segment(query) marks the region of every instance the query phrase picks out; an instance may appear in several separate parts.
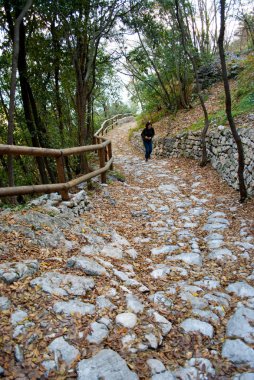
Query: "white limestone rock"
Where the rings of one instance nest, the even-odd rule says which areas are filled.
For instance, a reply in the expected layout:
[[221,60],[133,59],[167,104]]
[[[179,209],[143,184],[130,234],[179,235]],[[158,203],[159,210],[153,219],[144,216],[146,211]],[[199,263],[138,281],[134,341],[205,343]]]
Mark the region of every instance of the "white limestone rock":
[[95,261],[91,259],[82,257],[72,256],[67,262],[67,267],[72,268],[80,269],[81,270],[88,275],[95,276],[99,276],[107,274],[107,273],[104,267],[99,264]]
[[199,309],[203,309],[207,307],[208,306],[208,302],[206,299],[199,297],[193,296],[191,293],[187,292],[182,292],[181,291],[180,296],[182,300],[190,302],[193,308]]
[[141,303],[137,297],[131,294],[127,294],[126,297],[127,304],[127,308],[133,312],[134,313],[138,314],[143,312],[144,308],[143,304]]
[[[200,379],[204,379],[208,376],[213,378],[216,374],[211,362],[211,361],[205,358],[191,358],[186,364],[186,366],[195,367],[201,372],[199,373]],[[202,376],[201,374],[202,372]]]
[[248,365],[252,367],[254,366],[254,350],[239,339],[231,340],[227,339],[223,345],[222,352],[222,356],[226,358],[230,361],[232,362],[236,365]]
[[154,317],[155,322],[156,322],[161,330],[163,336],[165,336],[169,333],[172,328],[172,323],[165,318],[165,317],[161,315],[157,312],[152,310],[151,313]]
[[87,340],[91,343],[99,344],[108,336],[109,332],[109,331],[106,325],[103,323],[94,322],[90,324],[91,332],[87,337]]
[[65,274],[60,273],[56,272],[44,272],[41,277],[38,277],[30,282],[31,287],[40,286],[44,292],[55,295],[63,296],[74,295],[85,295],[87,291],[94,288],[94,281],[93,279],[75,275]]
[[7,310],[11,307],[11,303],[9,299],[7,297],[3,296],[1,296],[0,299],[0,311]]
[[66,363],[66,365],[70,367],[74,361],[78,358],[79,354],[79,352],[75,347],[71,345],[62,337],[59,337],[52,341],[48,347],[49,351],[54,353],[55,358],[60,359]]
[[253,328],[254,320],[254,310],[243,306],[238,308],[231,318],[229,319],[226,332],[227,336],[231,338],[235,337],[243,339],[246,343],[254,343],[254,326]]
[[213,260],[222,261],[229,259],[236,260],[236,256],[232,254],[234,253],[228,249],[226,248],[222,248],[220,249],[216,249],[209,253],[208,258]]
[[209,322],[218,325],[220,322],[220,320],[218,316],[210,310],[207,310],[193,309],[192,312],[193,315],[199,317],[203,320],[207,322]]
[[12,313],[11,317],[11,321],[12,325],[16,326],[16,325],[25,320],[28,316],[27,312],[26,312],[22,310],[17,310],[13,313]]
[[101,309],[106,309],[104,308],[112,309],[116,309],[116,307],[109,299],[104,296],[98,296],[96,299],[96,305]]
[[77,380],[97,380],[101,379],[108,380],[138,380],[137,376],[134,372],[129,369],[124,359],[122,359],[120,355],[114,351],[110,349],[104,349],[91,358],[89,359],[85,359],[79,362],[77,368]]
[[54,304],[53,309],[56,313],[62,313],[66,315],[71,315],[77,313],[83,315],[90,314],[95,314],[95,306],[89,303],[85,303],[78,300],[71,300],[69,301],[61,301],[57,302]]
[[254,380],[254,372],[250,372],[248,373],[244,373],[235,375],[232,379],[233,380]]
[[251,286],[247,283],[243,281],[239,281],[229,285],[226,289],[228,292],[233,293],[239,297],[241,298],[250,297],[254,297],[254,287]]
[[101,254],[104,256],[113,258],[118,259],[122,259],[124,255],[123,250],[121,248],[117,247],[112,244],[106,244],[101,251]]
[[167,260],[174,261],[182,261],[188,264],[192,265],[196,265],[201,266],[202,264],[202,258],[200,254],[192,252],[188,253],[182,253],[178,255],[171,256],[167,256]]
[[36,273],[39,269],[39,262],[36,260],[24,260],[26,261],[18,262],[8,262],[1,264],[0,265],[0,280],[3,280],[5,283],[10,284],[18,280],[23,279]]
[[178,247],[180,246],[174,245],[164,245],[166,246],[157,247],[159,248],[154,248],[151,250],[151,254],[157,256],[155,255],[167,254],[165,253],[170,253],[180,248]]
[[148,358],[147,363],[150,368],[152,377],[151,376],[151,380],[174,380],[175,378],[171,372],[166,370],[166,369],[162,362],[156,359],[149,359]]
[[220,282],[218,280],[210,279],[205,279],[198,281],[194,282],[195,285],[203,287],[209,290],[212,290],[217,288],[220,287]]
[[137,318],[135,314],[134,313],[130,313],[126,312],[127,313],[122,313],[117,315],[116,318],[116,323],[130,329],[134,328],[137,322]]
[[188,318],[179,325],[184,329],[184,331],[188,333],[191,332],[198,332],[202,334],[211,338],[213,337],[213,334],[214,330],[211,324],[198,320],[199,319]]

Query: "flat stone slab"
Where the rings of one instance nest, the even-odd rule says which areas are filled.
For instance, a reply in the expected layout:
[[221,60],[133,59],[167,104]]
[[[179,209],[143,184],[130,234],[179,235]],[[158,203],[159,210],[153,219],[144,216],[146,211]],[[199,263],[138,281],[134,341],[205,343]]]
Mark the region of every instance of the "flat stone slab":
[[232,380],[253,380],[254,378],[254,372],[250,372],[252,373],[246,373],[235,375]]
[[122,259],[124,255],[124,253],[122,249],[112,244],[107,244],[109,245],[105,245],[101,251],[101,255],[104,256],[113,258],[118,259]]
[[106,380],[138,380],[137,376],[134,372],[129,369],[124,359],[122,359],[120,355],[114,351],[110,349],[104,349],[91,358],[80,361],[77,367],[77,380],[97,380],[101,379]]
[[79,355],[79,351],[73,346],[68,343],[63,337],[59,337],[52,341],[48,347],[49,351],[54,353],[55,357],[64,361],[67,365],[67,366],[71,366],[73,362],[77,359]]
[[196,265],[201,266],[202,264],[202,258],[199,254],[191,252],[192,253],[182,253],[178,255],[171,256],[167,256],[167,260],[174,261],[182,261],[188,264],[192,265]]
[[28,317],[27,311],[26,313],[25,311],[18,309],[20,310],[16,310],[13,314],[12,312],[11,318],[11,322],[13,326],[14,324],[14,326],[18,324]]
[[63,313],[67,315],[71,315],[77,313],[81,314],[82,315],[91,314],[95,314],[95,306],[89,303],[85,303],[81,301],[77,300],[71,300],[66,302],[64,301],[60,301],[55,303],[53,307],[54,311],[57,313]]
[[144,307],[142,303],[141,303],[137,297],[132,294],[128,294],[127,296],[126,294],[127,308],[130,310],[134,313],[142,313],[144,309]]
[[81,270],[88,275],[97,276],[103,275],[107,273],[104,267],[99,264],[95,261],[91,259],[80,257],[72,256],[67,262],[67,267],[72,268],[76,268]]
[[239,339],[231,340],[227,339],[225,342],[222,349],[222,356],[226,358],[230,361],[237,365],[248,365],[252,367],[254,366],[254,350]]
[[211,338],[213,337],[213,329],[212,325],[206,322],[201,321],[197,319],[188,318],[179,325],[184,329],[184,331],[188,333],[191,332],[198,332],[202,334]]
[[223,261],[229,259],[236,260],[236,256],[232,254],[234,253],[228,249],[226,248],[223,248],[214,250],[210,253],[209,252],[208,258],[214,260]]
[[99,344],[108,336],[109,332],[109,331],[106,325],[102,323],[94,322],[90,324],[91,332],[87,337],[87,339],[90,343]]
[[209,322],[218,325],[220,322],[220,320],[218,316],[210,310],[207,310],[193,309],[192,312],[193,315],[200,318],[206,322]]
[[206,288],[206,289],[211,290],[215,289],[219,287],[220,287],[220,282],[216,280],[210,279],[205,279],[198,281],[194,282],[195,285]]
[[39,262],[36,260],[26,260],[22,262],[8,262],[1,264],[0,265],[0,280],[3,280],[5,283],[10,284],[18,280],[26,278],[26,277],[34,275],[39,269]]
[[172,328],[172,323],[165,318],[165,317],[161,315],[158,312],[154,311],[153,310],[151,314],[153,314],[155,323],[158,324],[158,325],[161,330],[163,336],[165,336],[169,333]]
[[133,313],[121,313],[116,316],[116,323],[121,325],[127,328],[131,328],[135,327],[135,326],[137,322],[137,318],[135,314]]
[[148,359],[147,362],[147,364],[149,367],[152,375],[151,380],[175,380],[175,378],[173,374],[169,371],[167,371],[163,363],[160,361],[156,359]]
[[158,190],[165,194],[178,193],[179,191],[178,187],[176,185],[172,184],[161,184],[158,188]]
[[0,299],[0,310],[7,310],[11,307],[11,303],[10,301],[7,297],[3,296],[1,296]]
[[180,248],[178,247],[180,246],[174,245],[165,245],[157,248],[153,248],[151,251],[151,254],[154,255],[159,255],[163,254],[170,253]]
[[96,299],[96,303],[97,307],[99,307],[101,309],[106,309],[104,308],[112,309],[116,309],[116,307],[107,297],[103,296],[98,296]]
[[254,310],[246,307],[239,307],[234,314],[229,320],[227,325],[227,329],[226,331],[227,337],[235,337],[243,339],[246,343],[254,343],[254,326],[253,328],[254,320]]
[[189,292],[182,292],[181,291],[180,296],[182,300],[190,302],[193,308],[199,309],[203,309],[207,307],[208,306],[208,302],[206,299],[199,297],[194,296]]
[[72,295],[85,295],[87,291],[88,291],[94,288],[94,280],[92,279],[80,276],[60,273],[56,272],[46,272],[40,277],[36,278],[30,282],[31,286],[40,286],[44,292],[55,295],[65,296]]
[[226,289],[229,292],[233,293],[239,297],[241,298],[250,297],[254,297],[254,287],[251,286],[247,283],[243,281],[239,281],[229,285]]

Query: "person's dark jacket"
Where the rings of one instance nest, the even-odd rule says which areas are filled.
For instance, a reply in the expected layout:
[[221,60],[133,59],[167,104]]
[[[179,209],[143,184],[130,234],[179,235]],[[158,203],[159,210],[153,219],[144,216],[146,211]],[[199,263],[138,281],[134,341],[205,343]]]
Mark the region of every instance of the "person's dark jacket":
[[152,127],[153,128],[148,129],[150,128],[144,128],[143,132],[142,130],[141,136],[144,142],[145,141],[151,141],[149,138],[149,140],[144,138],[147,137],[145,136],[153,138],[155,134],[154,128]]

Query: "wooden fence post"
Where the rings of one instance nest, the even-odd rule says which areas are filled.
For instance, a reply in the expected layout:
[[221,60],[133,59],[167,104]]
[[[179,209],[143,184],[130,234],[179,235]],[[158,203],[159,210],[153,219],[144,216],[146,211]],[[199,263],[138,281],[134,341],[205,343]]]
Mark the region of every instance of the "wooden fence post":
[[[104,147],[100,149],[99,150],[99,156],[100,164],[100,168],[103,168],[105,165],[105,147]],[[101,174],[101,181],[102,183],[106,183],[106,172],[102,173]]]
[[[66,181],[64,169],[64,159],[62,154],[61,156],[56,158],[57,168],[58,179],[59,183],[65,183]],[[66,189],[60,191],[62,198],[62,200],[66,201],[70,199],[69,198],[68,190],[64,190]]]
[[[112,148],[111,141],[108,146],[108,147],[109,161],[112,157]],[[113,162],[110,166],[110,170],[113,170]]]

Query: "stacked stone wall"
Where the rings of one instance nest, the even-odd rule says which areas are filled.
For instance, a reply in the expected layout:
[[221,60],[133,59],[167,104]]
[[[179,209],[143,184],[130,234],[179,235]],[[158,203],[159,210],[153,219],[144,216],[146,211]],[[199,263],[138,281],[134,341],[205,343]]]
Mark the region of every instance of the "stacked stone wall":
[[[215,129],[209,131],[206,138],[208,155],[209,160],[211,164],[226,181],[229,185],[236,189],[238,188],[238,179],[237,174],[238,160],[237,148],[233,139],[231,131],[227,128]],[[154,155],[161,157],[187,157],[199,160],[201,159],[201,152],[200,131],[196,132],[190,132],[184,132],[174,137],[156,138],[154,140]],[[245,179],[249,195],[254,193],[254,128],[242,128],[237,131],[241,137],[245,154]],[[136,147],[143,151],[143,144],[139,133],[134,133],[132,140]]]

